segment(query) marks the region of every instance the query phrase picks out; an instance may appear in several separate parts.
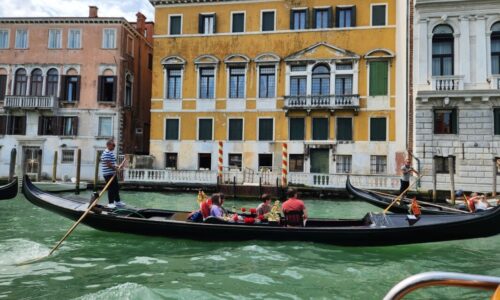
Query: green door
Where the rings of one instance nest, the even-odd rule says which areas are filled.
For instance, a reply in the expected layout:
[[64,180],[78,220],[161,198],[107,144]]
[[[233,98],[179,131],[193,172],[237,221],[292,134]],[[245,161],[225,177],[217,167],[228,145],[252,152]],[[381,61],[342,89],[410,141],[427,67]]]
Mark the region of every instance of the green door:
[[329,149],[311,149],[310,152],[310,172],[313,173],[319,173],[328,174],[329,172]]

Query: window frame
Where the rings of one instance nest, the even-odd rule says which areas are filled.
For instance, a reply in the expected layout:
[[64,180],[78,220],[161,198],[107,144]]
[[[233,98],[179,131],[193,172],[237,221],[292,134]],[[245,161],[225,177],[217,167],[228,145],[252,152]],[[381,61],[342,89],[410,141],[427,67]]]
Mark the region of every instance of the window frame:
[[261,156],[266,155],[271,157],[271,164],[270,168],[268,170],[272,171],[274,166],[274,153],[258,153],[257,160],[258,165],[256,166],[259,168],[257,168],[259,172],[262,172],[262,169],[265,168],[269,167],[270,166],[261,166]]
[[[352,173],[352,155],[350,154],[337,154],[335,157],[335,164],[336,172],[342,174],[348,174]],[[347,159],[348,163],[346,165],[346,161]]]
[[[75,163],[75,149],[61,149],[61,156],[60,163],[62,164],[71,165]],[[65,160],[65,152],[69,153],[71,151],[72,154],[71,161]],[[67,159],[67,156],[66,157]]]
[[[65,76],[61,76],[61,87],[62,91],[60,97],[61,97],[61,101],[68,103],[78,102],[80,99],[81,75],[63,75]],[[74,93],[75,99],[68,99],[69,91],[69,87],[70,85],[74,85],[74,89],[70,89],[75,92]],[[76,79],[76,81],[75,81],[71,79]]]
[[[227,98],[230,99],[246,99],[247,77],[247,66],[245,65],[237,65],[229,64],[226,69],[228,74],[227,73],[228,78],[227,87],[228,87],[227,94]],[[237,78],[236,85],[236,97],[230,93],[233,91],[232,86],[232,76],[234,76]],[[233,69],[241,69],[245,70],[243,74],[232,74]],[[240,82],[239,81],[240,77],[243,77],[243,86],[240,90]],[[242,92],[242,97],[238,97],[240,96],[240,91]]]
[[[277,91],[277,65],[276,63],[270,64],[260,63],[257,67],[257,99],[276,99]],[[273,68],[274,70],[273,77],[274,75],[274,89],[272,90],[273,96],[271,97],[262,97],[261,94],[261,68]],[[269,85],[269,80],[270,74],[263,74],[268,77],[267,84],[267,88]],[[270,90],[268,87],[267,89],[267,93],[268,95]]]
[[[332,23],[333,17],[333,7],[331,6],[323,6],[319,7],[313,7],[312,12],[312,24],[311,28],[314,29],[318,29],[323,30],[334,27],[333,26],[333,21]],[[317,19],[318,15],[316,14],[320,12],[322,13],[326,13],[326,25],[321,24],[321,28],[317,26],[318,18]]]
[[[10,49],[10,31],[12,31],[8,28],[0,28],[0,34],[2,33],[6,33],[5,43],[5,47],[1,47],[2,45],[0,42],[0,50],[3,50]],[[0,36],[0,37],[4,35],[0,35]],[[1,42],[1,37],[0,40]]]
[[[230,141],[236,141],[236,142],[240,141],[244,141],[244,131],[245,125],[244,118],[234,118],[230,117],[229,119],[228,117],[227,136],[227,140]],[[234,120],[241,120],[241,139],[231,139],[231,121]]]
[[[387,174],[387,155],[370,155],[370,174]],[[386,161],[382,164],[378,164],[382,161],[378,160],[381,159],[384,158],[385,160]],[[379,171],[379,169],[381,166],[383,170],[381,171]],[[375,165],[374,163],[375,161]]]
[[[201,99],[214,100],[216,99],[216,81],[217,67],[212,65],[200,65],[197,69],[198,76],[197,85],[198,83],[197,92],[197,99]],[[202,80],[204,77],[208,78],[209,76],[203,75],[202,72],[205,69],[212,69],[214,73],[210,76],[213,78],[212,82],[213,86],[213,93],[212,97],[201,97],[202,95]],[[208,83],[207,86],[208,88]],[[208,91],[210,90],[209,88]]]
[[[305,155],[300,153],[298,154],[290,153],[288,157],[288,172],[296,172],[303,173],[305,168]],[[297,168],[297,161],[301,161],[300,160],[296,158],[300,157],[302,162],[302,168],[300,169]],[[293,169],[292,166],[295,166]]]
[[[183,14],[169,14],[168,17],[168,26],[167,31],[169,36],[173,36],[182,35],[183,23]],[[174,34],[172,32],[172,18],[177,18],[175,17],[180,17],[179,32]]]
[[[493,44],[494,41],[498,41],[499,45],[500,43],[500,30],[496,31],[492,31],[491,33],[490,40],[490,59],[491,65],[490,69],[492,75],[500,75],[500,48],[499,50],[494,52],[492,48]],[[497,73],[494,73],[493,57],[497,57],[497,65],[496,67],[498,71]],[[492,24],[491,28],[498,24],[500,25],[500,21]],[[500,83],[498,86],[499,90],[500,88]]]
[[[216,28],[216,13],[212,12],[202,12],[204,13],[199,13],[198,17],[199,19],[199,24],[198,33],[202,35],[212,35],[217,33]],[[210,30],[207,30],[206,22],[207,17],[208,18],[212,18],[212,25]]]
[[[97,136],[97,137],[101,137],[104,138],[104,137],[109,138],[113,136],[113,116],[107,116],[101,115],[103,116],[98,116],[98,126],[97,131],[98,129]],[[110,119],[110,135],[103,135],[103,133],[101,129],[101,120],[103,120],[104,119]]]
[[500,107],[493,107],[493,135],[500,135]]
[[[335,132],[335,137],[337,141],[353,141],[354,139],[354,118],[352,117],[336,117]],[[339,136],[340,136],[339,131],[340,133],[339,128],[340,130],[339,121],[341,119],[350,119],[350,139],[340,139]]]
[[[164,159],[165,159],[164,163],[164,167],[165,169],[176,170],[178,169],[178,152],[164,152]],[[169,162],[168,157],[170,155],[172,155],[175,154],[175,167],[171,167],[167,166],[168,160]]]
[[[275,121],[273,117],[258,117],[257,122],[257,141],[274,141],[275,139]],[[271,120],[272,122],[272,128],[271,139],[263,139],[260,135],[261,120]]]
[[[117,29],[115,28],[103,28],[102,31],[102,43],[101,45],[102,49],[117,49]],[[112,41],[112,45],[108,45],[108,39],[106,33],[107,32],[114,32],[114,38]]]
[[[43,71],[39,68],[34,68],[31,72],[29,76],[29,95],[32,96],[38,97],[43,96],[44,88],[43,89],[44,83],[44,76]],[[39,75],[35,75],[35,71],[38,71]]]
[[[368,93],[367,93],[369,97],[381,97],[379,96],[385,97],[389,96],[390,92],[390,65],[391,65],[389,60],[372,60],[368,62],[368,82],[367,86],[368,90]],[[372,87],[377,85],[378,87],[377,82],[372,83],[372,72],[374,69],[371,64],[375,64],[377,63],[385,63],[387,68],[386,71],[386,80],[385,89],[386,89],[385,93],[380,92],[377,90],[373,90],[372,92]],[[354,83],[353,81],[353,85],[354,87]]]
[[[438,135],[444,134],[449,135],[454,134],[454,135],[458,134],[459,125],[458,122],[458,109],[456,108],[447,108],[449,109],[441,108],[437,108],[433,109],[433,134]],[[437,125],[436,121],[437,117],[436,113],[441,112],[445,112],[447,111],[451,111],[450,122],[450,132],[437,132]]]
[[[164,65],[166,81],[165,88],[165,99],[170,100],[178,100],[182,99],[183,93],[182,94],[183,84],[183,78],[184,70],[183,66],[179,65]],[[178,91],[179,97],[177,98],[174,97],[170,97],[170,79],[174,77],[177,78],[177,76],[175,76],[171,77],[169,72],[174,70],[176,71],[180,71],[179,80]],[[177,87],[177,81],[175,86]]]
[[[230,14],[230,32],[233,33],[242,33],[246,32],[246,11],[231,11]],[[242,14],[243,16],[243,30],[241,31],[234,31],[234,15],[239,15],[237,14]]]
[[[118,77],[115,75],[99,75],[98,78],[98,96],[97,101],[101,103],[116,103],[117,95]],[[106,81],[109,79],[113,79],[113,82],[111,94],[111,99],[105,99],[108,84],[109,86],[110,84]]]
[[[277,18],[276,9],[265,9],[260,11],[260,32],[273,32],[277,31],[277,23],[276,25]],[[271,30],[264,30],[264,13],[270,13],[272,12],[273,14],[273,29]]]
[[454,174],[456,174],[456,156],[451,155],[449,156],[440,156],[437,155],[433,156],[433,162],[435,165],[435,170],[436,174],[449,174],[449,163],[448,161],[449,157],[453,157],[453,164]]
[[[59,28],[52,28],[48,29],[48,41],[47,48],[51,50],[57,50],[62,49],[62,40],[63,30]],[[55,42],[55,46],[53,47],[51,46],[51,42]],[[51,38],[51,37],[54,39],[53,41]],[[54,34],[56,34],[55,38],[54,35]]]
[[[335,27],[338,28],[349,28],[356,27],[356,6],[354,5],[347,6],[341,5],[335,7]],[[350,11],[350,16],[349,20],[350,24],[349,26],[341,26],[340,22],[341,20],[341,15],[340,17],[341,12],[345,12],[346,11]],[[344,14],[344,16],[344,22],[346,19]]]
[[[371,3],[370,6],[370,26],[375,27],[389,26],[388,25],[388,3]],[[385,16],[384,25],[375,25],[373,24],[374,20],[374,14],[373,16],[374,11],[374,7],[378,7],[376,6],[385,6]]]
[[[201,158],[202,156],[206,156],[210,157],[210,168],[209,166],[208,170],[212,170],[212,153],[206,152],[199,152],[198,155],[198,168],[196,169],[200,170],[202,169],[200,164],[201,162]],[[206,168],[203,169],[206,170]]]
[[[300,30],[304,30],[309,29],[309,9],[306,7],[302,7],[300,8],[291,8],[290,13],[290,30],[294,30],[295,31]],[[295,20],[295,14],[298,13],[303,13],[304,15],[304,28],[297,28]]]
[[[312,117],[311,120],[311,139],[315,141],[325,141],[329,140],[330,134],[330,117],[319,116],[317,117]],[[321,132],[321,127],[315,129],[314,123],[315,125],[315,120],[318,121],[322,120],[322,121],[326,120],[326,138],[323,139],[319,138],[315,138],[315,132],[318,136]],[[321,123],[316,123],[318,125]]]
[[[24,68],[19,68],[15,70],[14,75],[14,88],[12,92],[13,96],[25,96],[27,95],[28,81],[28,73],[26,69]],[[24,71],[24,75],[18,75],[18,73],[22,70]],[[24,76],[24,80],[20,80],[21,76]]]
[[[289,117],[288,120],[289,129],[288,132],[288,139],[291,141],[304,141],[306,137],[306,118],[304,117]],[[300,139],[292,138],[292,128],[291,123],[292,125],[292,119],[301,119],[302,121],[303,126],[302,135],[302,139]]]
[[[227,157],[228,164],[228,168],[231,169],[232,167],[236,167],[240,172],[242,170],[243,162],[243,155],[240,151],[240,153],[230,152],[232,153],[228,153],[228,159]],[[239,163],[239,167],[238,165],[231,165],[231,157],[238,157],[238,156],[240,157]]]
[[[180,140],[181,126],[181,118],[177,117],[166,117],[164,120],[164,140],[169,141],[176,141]],[[167,124],[168,120],[177,120],[177,134],[176,132],[177,137],[175,139],[167,138]]]
[[[374,116],[369,118],[369,124],[370,128],[369,129],[369,141],[372,142],[387,142],[388,140],[388,132],[389,128],[388,123],[388,117],[386,116]],[[374,137],[372,135],[372,125],[373,127],[372,121],[376,119],[384,119],[385,121],[385,128],[384,139],[374,139]]]
[[[76,28],[72,28],[68,29],[68,35],[67,48],[70,49],[82,49],[81,43],[82,39],[82,29]],[[71,36],[73,32],[79,32],[78,36],[77,47],[72,47],[71,42],[72,41]]]
[[[25,49],[29,49],[29,30],[27,29],[16,29],[15,43],[14,46],[15,49],[21,49],[19,50]],[[23,44],[25,43],[25,45],[20,45],[18,43],[18,34],[21,32],[25,32],[26,34],[24,39],[23,40]],[[25,47],[22,47],[23,46]]]
[[[198,117],[197,120],[197,141],[213,141],[214,139],[214,118],[212,117]],[[211,120],[211,138],[209,139],[202,139],[200,138],[201,120]]]

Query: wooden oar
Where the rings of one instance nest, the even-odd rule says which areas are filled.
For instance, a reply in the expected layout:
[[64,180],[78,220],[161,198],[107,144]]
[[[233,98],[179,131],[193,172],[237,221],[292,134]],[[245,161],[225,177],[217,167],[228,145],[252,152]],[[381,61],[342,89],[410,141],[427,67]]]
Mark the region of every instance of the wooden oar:
[[92,203],[91,203],[83,214],[67,232],[63,237],[52,249],[47,255],[34,259],[26,261],[22,263],[16,265],[24,265],[39,261],[52,255],[60,246],[64,241],[76,228],[87,215],[97,204],[100,199],[104,194],[115,179],[118,180],[117,177],[118,172],[126,161],[125,159],[118,167],[115,173],[112,177],[104,187],[103,189]]
[[423,174],[419,176],[417,180],[416,180],[411,184],[399,195],[392,201],[386,209],[384,209],[383,213],[386,214],[389,209],[400,199],[401,199],[403,195],[405,195],[407,191],[415,185],[422,176],[423,178]]

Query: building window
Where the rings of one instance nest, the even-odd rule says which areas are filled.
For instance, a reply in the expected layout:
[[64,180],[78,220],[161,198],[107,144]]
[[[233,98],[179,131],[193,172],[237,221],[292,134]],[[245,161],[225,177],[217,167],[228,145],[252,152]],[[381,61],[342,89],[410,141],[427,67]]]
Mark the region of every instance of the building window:
[[328,118],[312,118],[312,136],[313,140],[328,140],[328,133],[329,129]]
[[243,140],[243,119],[229,119],[229,133],[228,140],[231,141],[239,141]]
[[322,96],[329,95],[330,93],[330,70],[327,66],[323,65],[318,65],[313,69],[312,74],[312,95],[315,96]]
[[116,76],[99,76],[98,81],[99,79],[98,96],[98,101],[103,102],[114,102],[116,98]]
[[434,134],[457,134],[458,125],[457,122],[457,114],[456,110],[452,109],[438,109],[434,111]]
[[242,167],[242,154],[229,154],[228,156],[229,164],[229,168],[233,169],[237,169],[241,171]]
[[274,31],[275,29],[275,12],[273,11],[263,11],[261,17],[262,18],[261,23],[261,31]]
[[345,95],[352,95],[352,84],[353,80],[352,75],[339,75],[335,77],[335,95],[340,95],[338,96]]
[[212,140],[213,138],[213,120],[211,119],[199,119],[198,122],[198,140],[206,141],[207,140]]
[[497,22],[492,26],[491,31],[492,31],[491,38],[491,54],[492,70],[492,74],[500,74],[500,22]]
[[40,116],[38,126],[38,135],[66,136],[77,136],[78,124],[78,117],[71,117],[49,116]]
[[6,91],[7,85],[7,75],[0,75],[0,101],[3,101],[5,98]]
[[46,91],[46,95],[49,96],[57,96],[58,93],[59,81],[58,71],[56,69],[52,68],[47,73]]
[[125,87],[125,91],[124,106],[127,107],[131,107],[132,105],[132,83],[131,76],[129,73],[126,77]]
[[178,157],[178,153],[165,153],[165,168],[168,169],[176,170],[177,168]]
[[98,126],[99,124],[98,131],[98,136],[101,137],[111,137],[112,135],[112,117],[99,117],[99,121]]
[[202,34],[212,34],[216,32],[216,15],[214,14],[200,14],[199,17],[199,33]]
[[337,7],[336,10],[336,27],[341,28],[352,27],[356,26],[356,7],[354,6],[352,7]]
[[293,10],[291,11],[290,22],[290,29],[295,30],[307,29],[308,20],[307,19],[308,14],[306,9],[302,9],[304,10]]
[[131,56],[135,55],[134,54],[134,40],[132,36],[128,35],[127,38],[126,49],[126,53]]
[[351,141],[353,140],[352,119],[353,118],[337,118],[337,140],[342,141]]
[[352,167],[352,156],[350,155],[336,155],[336,167],[337,173],[351,173]]
[[385,26],[386,24],[386,5],[372,5],[371,18],[372,22],[372,26]]
[[9,30],[5,29],[0,29],[0,49],[8,49],[9,47]]
[[61,129],[60,133],[59,134],[63,136],[77,136],[78,128],[78,117],[60,117]]
[[304,155],[302,154],[290,154],[289,157],[289,172],[304,172]]
[[69,29],[68,34],[68,48],[71,49],[80,49],[81,47],[81,30],[79,29]]
[[384,96],[388,95],[388,61],[373,61],[369,63],[369,96]]
[[26,135],[26,117],[24,116],[6,116],[7,120],[6,132],[4,133],[7,135]]
[[260,66],[259,69],[259,98],[274,98],[275,96],[275,70],[276,72],[275,66]]
[[304,76],[294,76],[290,77],[290,95],[293,96],[305,96],[307,93],[307,78]]
[[166,119],[165,124],[165,140],[179,140],[179,119]]
[[384,117],[380,118],[371,118],[370,121],[370,141],[386,141],[387,128],[386,125],[386,119],[387,118]]
[[169,21],[169,34],[172,35],[178,35],[182,34],[182,29],[181,31],[182,25],[182,17],[180,16],[170,16]]
[[[436,173],[445,174],[449,174],[449,157],[438,156],[434,156],[434,160]],[[451,156],[452,158],[453,168],[455,174],[456,172],[456,161],[455,156]]]
[[371,155],[370,163],[370,170],[371,174],[386,174],[387,164],[387,157],[385,156],[375,155]]
[[63,76],[62,79],[63,88],[61,97],[63,101],[73,102],[75,101],[79,101],[80,89],[80,76]]
[[289,127],[290,125],[289,134],[289,140],[304,140],[305,136],[305,119],[303,118],[290,118],[289,121]]
[[243,13],[233,13],[232,16],[232,32],[235,33],[244,32],[245,30],[245,14]]
[[453,30],[450,26],[446,25],[439,25],[434,28],[433,32],[432,45],[432,76],[445,76],[454,74],[454,41]]
[[40,116],[39,118],[38,131],[38,135],[57,135],[58,131],[58,122],[57,117],[47,116]]
[[26,95],[27,89],[27,74],[25,69],[18,69],[15,74],[15,78],[14,95],[18,96],[22,96]]
[[199,153],[198,156],[198,169],[201,170],[211,170],[211,154],[209,153]]
[[31,74],[30,91],[30,95],[33,96],[42,96],[43,78],[42,71],[39,69],[34,69]]
[[333,27],[332,24],[332,9],[330,8],[322,8],[320,9],[314,9],[313,12],[313,28],[329,28]]
[[496,135],[500,135],[500,108],[494,108],[493,112],[494,114],[494,134]]
[[215,70],[212,66],[207,68],[200,68],[200,85],[199,98],[204,99],[214,99],[214,76]]
[[258,159],[258,170],[261,171],[265,171],[272,170],[273,165],[272,160],[272,154],[259,154]]
[[261,141],[272,141],[273,139],[273,119],[266,119],[262,118],[264,119],[259,119],[259,131],[258,140]]
[[69,150],[62,150],[61,153],[61,163],[64,164],[73,164],[74,162],[75,150],[71,149]]
[[180,68],[167,68],[167,99],[180,99],[181,97],[182,80],[181,79],[182,73],[182,69]]
[[103,35],[102,48],[107,49],[115,49],[116,47],[116,29],[104,29],[103,31]]
[[229,76],[229,98],[234,99],[240,99],[244,98],[245,90],[245,74],[246,70],[245,67],[230,67],[229,70],[230,75]]
[[49,49],[60,49],[62,44],[62,30],[58,29],[49,29],[49,33],[48,46]]
[[18,49],[27,49],[28,47],[28,30],[24,29],[19,29],[15,31],[17,32],[16,33],[15,48]]

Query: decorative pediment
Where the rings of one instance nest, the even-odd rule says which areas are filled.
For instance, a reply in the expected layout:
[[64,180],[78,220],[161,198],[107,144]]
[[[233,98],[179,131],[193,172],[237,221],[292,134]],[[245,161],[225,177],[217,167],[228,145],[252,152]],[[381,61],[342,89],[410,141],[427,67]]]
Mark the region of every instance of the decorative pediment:
[[232,55],[228,55],[224,60],[224,63],[229,64],[247,64],[250,60],[247,56],[240,54],[230,54]]
[[185,65],[186,61],[182,57],[178,56],[170,56],[165,58],[164,57],[161,61],[161,64],[164,65]]
[[198,65],[203,64],[217,64],[219,63],[219,59],[216,57],[212,55],[201,55],[194,60],[194,63]]
[[259,55],[253,60],[257,63],[280,63],[278,62],[282,59],[279,56],[273,53],[264,53]]
[[391,51],[387,49],[377,48],[379,49],[376,49],[372,50],[365,54],[364,58],[367,59],[379,59],[383,58],[385,59],[390,58],[394,58],[395,56],[394,52]]
[[321,42],[314,45],[304,49],[292,54],[285,58],[285,62],[306,61],[329,61],[336,60],[357,59],[361,58],[356,53],[340,48],[331,45],[324,42]]

